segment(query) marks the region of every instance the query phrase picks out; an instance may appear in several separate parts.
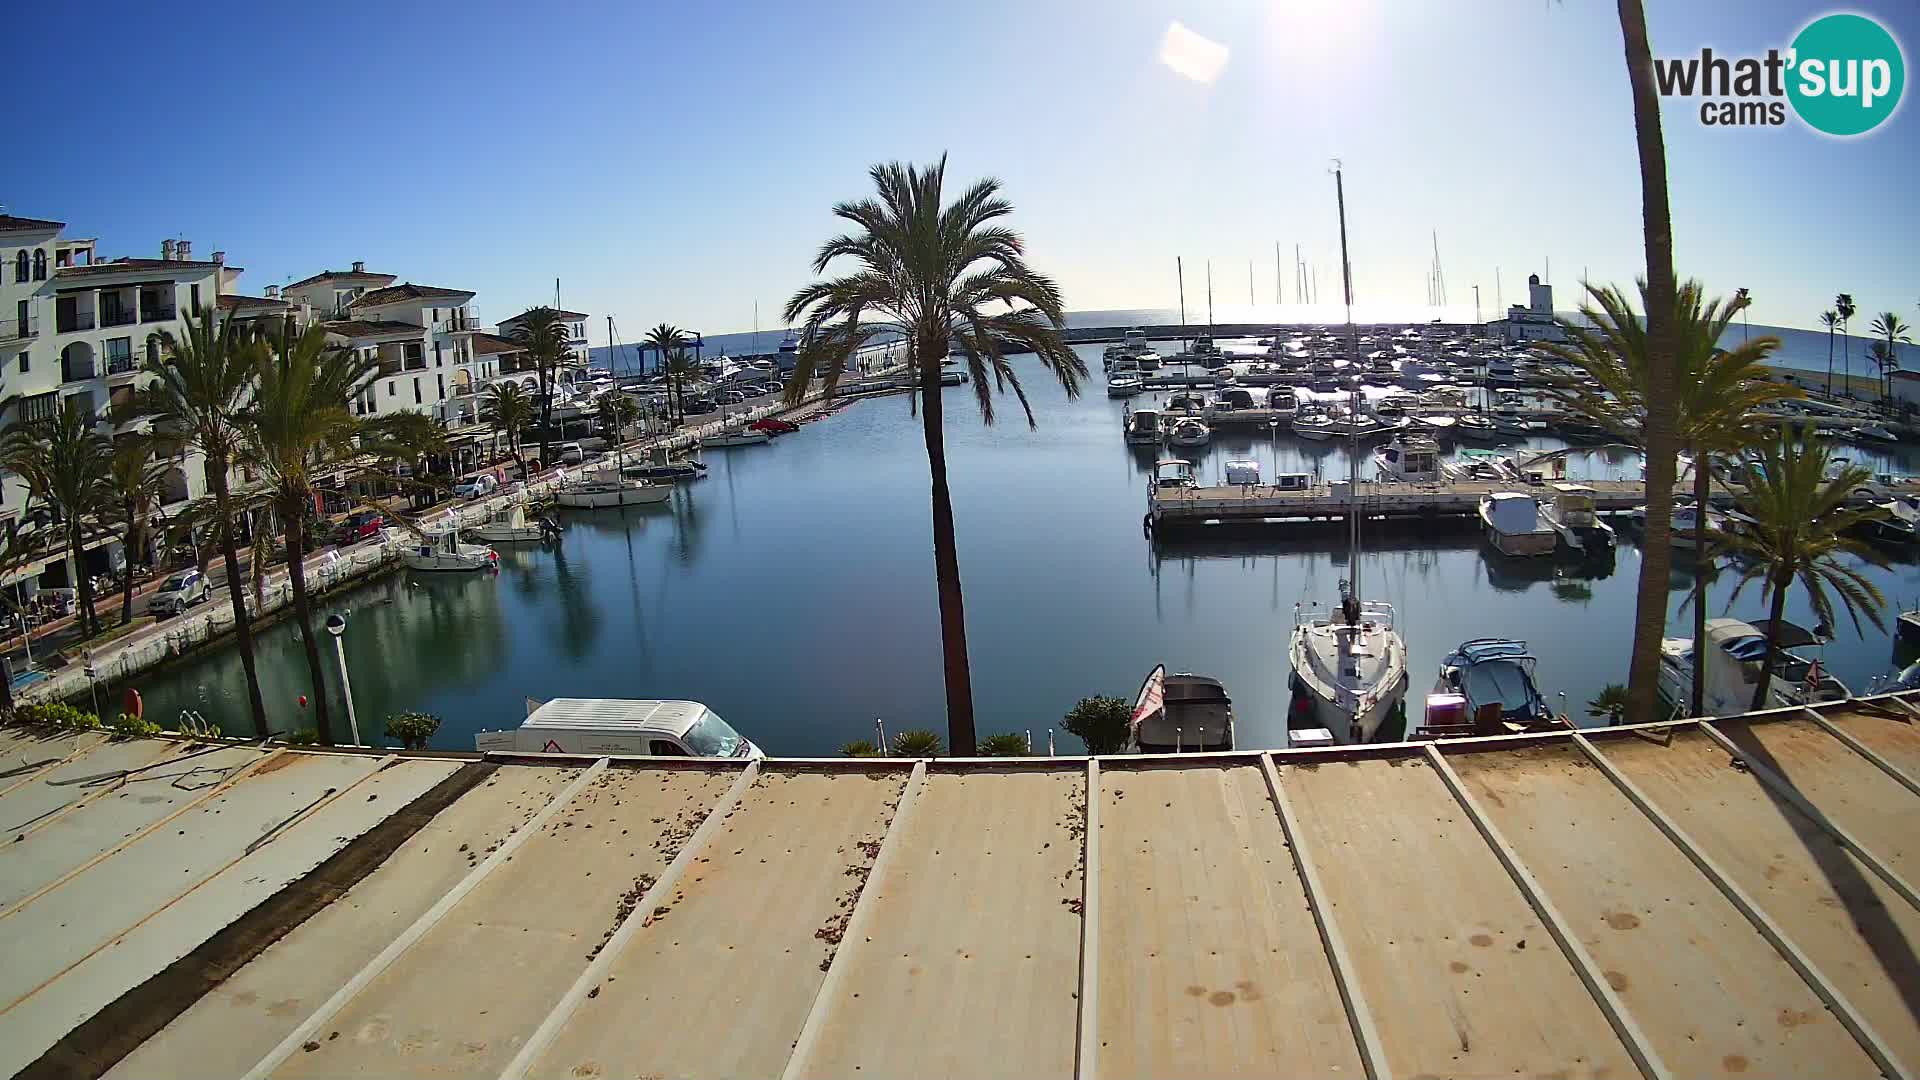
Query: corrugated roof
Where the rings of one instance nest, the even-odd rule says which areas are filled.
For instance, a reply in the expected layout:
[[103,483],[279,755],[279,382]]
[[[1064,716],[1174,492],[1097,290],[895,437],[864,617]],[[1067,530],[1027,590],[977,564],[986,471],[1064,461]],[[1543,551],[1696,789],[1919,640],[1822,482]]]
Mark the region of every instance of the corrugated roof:
[[[1920,789],[1920,707],[1881,698],[1743,718],[1378,747],[1102,759],[747,761],[509,757],[486,763],[279,751],[232,745],[195,759],[174,743],[0,730],[0,819],[17,838],[0,847],[1,1074],[93,1076],[550,1076],[1263,1075],[1872,1076],[1920,1069],[1920,851],[1911,840]],[[142,769],[104,786],[70,780]]]

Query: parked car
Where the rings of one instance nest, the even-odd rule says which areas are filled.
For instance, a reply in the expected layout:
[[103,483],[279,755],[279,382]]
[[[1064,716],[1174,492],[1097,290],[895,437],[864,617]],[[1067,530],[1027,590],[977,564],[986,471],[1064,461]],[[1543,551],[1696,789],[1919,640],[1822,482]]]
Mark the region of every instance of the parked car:
[[763,431],[773,434],[784,434],[799,431],[799,425],[789,420],[769,417],[754,422],[748,426],[751,431]]
[[558,452],[558,460],[564,464],[582,464],[586,459],[586,453],[582,445],[577,442],[570,442],[562,445]]
[[189,569],[176,573],[167,579],[153,595],[149,602],[149,610],[156,614],[178,614],[210,598],[211,588],[205,576],[198,569]]
[[684,410],[687,415],[699,415],[713,412],[717,407],[714,401],[703,397],[691,396],[684,399]]
[[746,394],[738,390],[721,390],[715,396],[715,401],[721,405],[731,405],[744,403],[746,399]]
[[453,488],[453,494],[458,497],[470,500],[475,500],[487,497],[495,493],[499,488],[499,483],[493,475],[484,473],[469,478]]
[[350,544],[377,536],[386,524],[383,514],[376,511],[359,511],[350,515],[340,526],[336,533],[336,539],[343,544]]

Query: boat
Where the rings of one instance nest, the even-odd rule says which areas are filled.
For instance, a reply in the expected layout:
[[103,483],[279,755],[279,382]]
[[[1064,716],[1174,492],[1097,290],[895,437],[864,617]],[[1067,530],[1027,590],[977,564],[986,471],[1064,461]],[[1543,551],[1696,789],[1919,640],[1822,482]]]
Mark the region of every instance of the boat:
[[1492,441],[1500,436],[1500,431],[1493,421],[1485,415],[1476,413],[1465,413],[1456,417],[1452,429],[1456,437],[1479,441]]
[[1159,445],[1165,441],[1166,434],[1162,414],[1156,410],[1148,409],[1139,409],[1128,412],[1123,427],[1124,442],[1131,445]]
[[1478,506],[1478,516],[1488,543],[1500,554],[1514,556],[1550,555],[1556,547],[1559,535],[1553,526],[1543,519],[1538,501],[1532,495],[1511,491],[1497,491],[1481,497]]
[[1131,361],[1127,361],[1124,370],[1118,366],[1107,377],[1107,397],[1112,398],[1122,398],[1136,395],[1143,391],[1143,379]]
[[1415,732],[1416,739],[1500,735],[1566,729],[1572,726],[1565,714],[1556,714],[1540,694],[1534,675],[1537,659],[1530,654],[1524,641],[1500,638],[1480,638],[1461,643],[1443,661],[1433,691],[1428,695],[1423,723]]
[[1211,413],[1213,407],[1208,401],[1204,392],[1200,391],[1174,393],[1168,400],[1164,410],[1170,415],[1206,416]]
[[758,431],[747,429],[720,432],[700,437],[698,443],[701,448],[721,448],[763,444],[769,442],[772,437],[771,433],[763,430]]
[[1228,387],[1217,392],[1213,411],[1230,411],[1253,410],[1259,406],[1251,390],[1243,387]]
[[1595,507],[1595,490],[1587,486],[1570,483],[1553,483],[1554,494],[1551,502],[1541,508],[1541,515],[1569,548],[1590,556],[1606,554],[1615,549],[1616,537],[1613,528],[1600,519]]
[[1231,700],[1218,680],[1208,676],[1185,673],[1167,674],[1164,665],[1157,665],[1147,677],[1135,701],[1131,718],[1128,750],[1142,754],[1232,751],[1235,747],[1234,717]]
[[1195,417],[1185,417],[1175,421],[1169,433],[1168,440],[1171,445],[1192,447],[1205,445],[1211,441],[1212,432],[1205,422]]
[[707,465],[696,459],[666,459],[645,463],[628,465],[621,468],[621,475],[629,479],[678,481],[695,479],[705,475]]
[[1340,426],[1330,412],[1320,411],[1296,415],[1292,425],[1294,431],[1303,438],[1313,441],[1327,441],[1333,438]]
[[[1670,545],[1677,549],[1693,550],[1695,546],[1695,534],[1699,511],[1691,502],[1677,502],[1672,511]],[[1706,513],[1705,531],[1709,538],[1725,532],[1730,521],[1725,514],[1709,509]],[[1642,505],[1633,508],[1629,513],[1629,520],[1636,528],[1645,529],[1646,506]],[[1709,539],[1709,547],[1715,542]]]
[[1404,483],[1437,483],[1442,479],[1437,442],[1429,436],[1421,434],[1402,434],[1376,450],[1374,456],[1379,479]]
[[470,538],[489,543],[540,542],[559,534],[559,526],[548,518],[529,519],[523,503],[514,502],[493,510],[486,522],[463,529],[463,533]]
[[1881,511],[1881,516],[1872,521],[1869,526],[1877,537],[1898,543],[1911,543],[1920,538],[1920,506],[1914,495],[1904,494],[1876,504],[1876,508]]
[[1194,465],[1185,459],[1168,458],[1157,461],[1155,466],[1154,485],[1157,490],[1180,489],[1189,489],[1199,487]]
[[401,555],[404,565],[411,570],[437,572],[470,572],[497,567],[498,557],[492,548],[484,545],[471,545],[460,542],[456,531],[449,529],[423,536],[419,543],[402,549]]
[[598,470],[565,480],[554,492],[555,501],[562,506],[585,509],[649,505],[667,501],[672,495],[672,486],[605,470]]
[[[1716,618],[1706,621],[1707,649],[1696,649],[1694,639],[1673,638],[1663,639],[1659,684],[1663,697],[1684,711],[1691,698],[1693,666],[1703,652],[1706,659],[1703,706],[1705,715],[1726,716],[1750,711],[1766,651],[1767,620],[1751,623],[1733,618]],[[1809,657],[1798,651],[1825,644],[1820,637],[1782,619],[1765,708],[1793,707],[1847,699],[1852,691],[1825,670],[1818,656]]]
[[1920,610],[1906,610],[1899,613],[1896,624],[1896,637],[1900,642],[1910,645],[1920,645]]
[[[1399,740],[1405,733],[1405,695],[1409,684],[1405,643],[1394,627],[1394,610],[1389,603],[1364,601],[1361,589],[1361,521],[1356,504],[1350,501],[1347,514],[1349,579],[1338,582],[1339,604],[1332,612],[1297,603],[1287,652],[1292,669],[1288,715],[1289,743],[1304,746],[1333,742],[1357,743]],[[1347,253],[1342,172],[1335,168],[1336,189],[1339,193],[1342,264],[1349,355],[1358,355],[1357,332],[1352,319],[1352,277]],[[1348,428],[1349,491],[1358,487],[1359,442],[1357,428]]]
[[1272,411],[1276,419],[1289,420],[1296,415],[1298,408],[1297,394],[1291,386],[1277,386],[1268,390],[1266,398],[1268,409]]
[[1514,386],[1518,380],[1515,366],[1513,360],[1503,357],[1496,357],[1488,361],[1486,379],[1489,385],[1500,386]]
[[1865,425],[1853,429],[1849,434],[1853,439],[1875,442],[1891,443],[1898,442],[1898,435],[1881,425]]
[[1410,418],[1413,424],[1424,428],[1437,434],[1452,432],[1458,419],[1450,414],[1416,414]]

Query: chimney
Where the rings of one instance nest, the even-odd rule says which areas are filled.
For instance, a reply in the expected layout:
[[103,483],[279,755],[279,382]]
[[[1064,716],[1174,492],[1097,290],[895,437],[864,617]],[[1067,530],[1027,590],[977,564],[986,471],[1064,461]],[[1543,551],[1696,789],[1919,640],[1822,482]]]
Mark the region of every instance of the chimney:
[[190,261],[191,243],[190,241],[183,239],[176,242],[176,255],[179,261],[185,262]]
[[163,239],[161,247],[161,257],[162,261],[174,261],[174,241],[171,239]]
[[280,286],[276,285],[268,285],[265,290],[265,297],[268,299],[274,299],[276,300],[280,298]]
[[354,261],[352,264],[352,272],[358,274],[365,272],[364,268],[365,266],[364,261]]
[[213,252],[211,257],[213,262],[216,266],[224,267],[225,259],[225,252],[217,250]]

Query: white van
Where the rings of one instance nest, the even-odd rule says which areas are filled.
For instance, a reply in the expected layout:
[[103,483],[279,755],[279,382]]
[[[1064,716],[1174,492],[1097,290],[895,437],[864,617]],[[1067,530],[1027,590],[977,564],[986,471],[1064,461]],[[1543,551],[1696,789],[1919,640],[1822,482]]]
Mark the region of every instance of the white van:
[[579,755],[685,756],[727,758],[764,756],[763,752],[703,704],[685,700],[558,698],[534,706],[519,729],[479,732],[475,744],[480,752],[540,753]]

